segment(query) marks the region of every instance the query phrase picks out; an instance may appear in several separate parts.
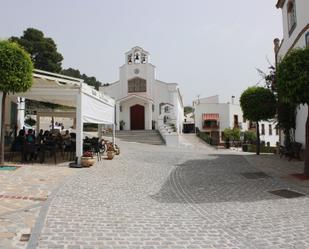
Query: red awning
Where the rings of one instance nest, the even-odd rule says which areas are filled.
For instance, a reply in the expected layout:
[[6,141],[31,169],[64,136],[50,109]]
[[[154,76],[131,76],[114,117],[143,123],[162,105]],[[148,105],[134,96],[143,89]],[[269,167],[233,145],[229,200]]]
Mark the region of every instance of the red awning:
[[214,120],[218,121],[219,119],[219,114],[217,113],[207,113],[202,115],[203,120]]

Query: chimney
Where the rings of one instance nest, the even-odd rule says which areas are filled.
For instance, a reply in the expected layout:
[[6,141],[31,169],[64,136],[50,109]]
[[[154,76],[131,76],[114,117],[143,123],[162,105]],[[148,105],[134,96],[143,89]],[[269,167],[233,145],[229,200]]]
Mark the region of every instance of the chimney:
[[231,104],[233,104],[234,106],[235,102],[235,96],[232,96],[231,99]]
[[279,50],[280,46],[280,39],[276,38],[275,38],[273,42],[274,44],[274,50],[275,54],[277,54]]

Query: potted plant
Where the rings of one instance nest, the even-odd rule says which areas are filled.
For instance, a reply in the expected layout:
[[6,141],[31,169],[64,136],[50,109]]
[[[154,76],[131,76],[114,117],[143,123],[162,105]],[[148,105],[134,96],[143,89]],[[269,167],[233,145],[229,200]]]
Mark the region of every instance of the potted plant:
[[114,150],[116,155],[119,155],[120,153],[120,147],[118,145],[114,144]]
[[93,153],[90,151],[86,151],[81,158],[81,165],[84,167],[89,167],[93,165],[95,163],[95,159],[93,157]]
[[119,123],[120,127],[120,130],[123,130],[125,125],[125,123],[122,119]]
[[114,144],[110,143],[108,144],[107,145],[107,158],[108,160],[112,160],[115,154],[115,150],[113,145]]

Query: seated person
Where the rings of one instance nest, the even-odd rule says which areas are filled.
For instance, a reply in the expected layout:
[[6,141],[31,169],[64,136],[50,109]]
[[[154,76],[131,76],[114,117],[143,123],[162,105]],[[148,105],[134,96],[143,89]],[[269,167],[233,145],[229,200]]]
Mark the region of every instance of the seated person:
[[34,130],[30,129],[29,128],[28,133],[26,136],[26,143],[29,144],[35,144],[36,139],[35,138],[34,133],[33,135],[33,131]]
[[23,150],[23,149],[25,142],[25,132],[22,128],[22,130],[20,130],[18,135],[15,139],[12,144],[12,146],[11,150],[14,151],[18,151],[22,152]]
[[38,136],[37,134],[36,143],[38,144],[42,144],[44,140],[44,137],[43,130],[42,128],[39,132]]
[[71,134],[70,136],[69,130],[66,130],[64,135],[62,136],[63,140],[70,140],[71,138]]

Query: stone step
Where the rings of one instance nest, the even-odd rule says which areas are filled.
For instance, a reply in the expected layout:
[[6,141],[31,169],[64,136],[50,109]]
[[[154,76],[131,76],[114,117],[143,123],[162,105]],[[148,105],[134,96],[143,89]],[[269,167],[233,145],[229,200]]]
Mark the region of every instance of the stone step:
[[140,130],[142,131],[136,130],[137,131],[133,130],[135,131],[117,131],[114,133],[119,134],[157,134],[158,132],[159,131],[153,130]]
[[134,130],[130,131],[116,131],[115,135],[117,136],[115,137],[124,141],[133,142],[150,144],[155,145],[162,145],[165,143],[164,142],[160,134],[157,130]]

